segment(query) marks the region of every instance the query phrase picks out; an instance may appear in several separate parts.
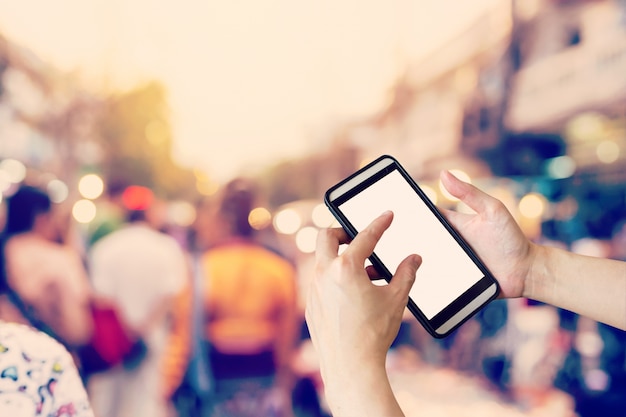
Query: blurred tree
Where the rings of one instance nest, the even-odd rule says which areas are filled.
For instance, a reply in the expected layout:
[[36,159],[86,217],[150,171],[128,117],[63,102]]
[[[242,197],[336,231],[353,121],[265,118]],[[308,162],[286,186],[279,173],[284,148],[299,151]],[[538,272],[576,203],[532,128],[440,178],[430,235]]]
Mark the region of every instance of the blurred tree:
[[316,164],[314,158],[279,163],[269,168],[262,174],[261,179],[262,183],[267,190],[268,203],[274,208],[286,203],[303,199],[313,198],[315,196],[317,176]]
[[134,90],[110,97],[103,107],[98,125],[99,136],[104,155],[102,163],[103,173],[109,184],[134,184],[149,187],[166,198],[190,198],[195,196],[195,178],[192,171],[178,166],[172,158],[172,135],[169,118],[166,93],[162,85],[156,82],[152,82]]

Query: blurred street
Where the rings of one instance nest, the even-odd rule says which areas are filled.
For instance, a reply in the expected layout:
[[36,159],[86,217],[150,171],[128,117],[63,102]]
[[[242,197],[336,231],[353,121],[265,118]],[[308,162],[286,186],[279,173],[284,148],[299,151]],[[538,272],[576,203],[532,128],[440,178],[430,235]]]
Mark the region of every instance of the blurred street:
[[[52,203],[50,240],[80,258],[93,297],[115,304],[129,331],[147,346],[136,367],[120,363],[102,372],[82,374],[97,417],[125,417],[145,413],[167,417],[271,415],[289,417],[328,417],[319,368],[304,319],[305,300],[314,269],[315,240],[320,229],[339,226],[322,202],[325,190],[383,153],[396,156],[440,209],[470,210],[439,186],[439,172],[447,169],[502,201],[531,241],[591,256],[626,261],[626,0],[483,0],[471,6],[433,0],[378,2],[324,2],[318,8],[279,1],[255,9],[217,3],[163,1],[144,12],[122,3],[73,6],[66,36],[60,26],[63,6],[49,12],[58,17],[25,29],[35,10],[17,8],[0,19],[0,225],[5,225],[7,201],[25,184],[43,191]],[[626,332],[526,298],[494,301],[445,340],[432,339],[408,312],[386,361],[393,388],[406,416],[453,417],[626,417]],[[198,352],[212,361],[218,414],[203,413],[190,370]],[[91,46],[88,54],[73,40],[80,25]],[[63,283],[73,290],[82,285],[74,275]],[[220,10],[232,25],[221,24]]]

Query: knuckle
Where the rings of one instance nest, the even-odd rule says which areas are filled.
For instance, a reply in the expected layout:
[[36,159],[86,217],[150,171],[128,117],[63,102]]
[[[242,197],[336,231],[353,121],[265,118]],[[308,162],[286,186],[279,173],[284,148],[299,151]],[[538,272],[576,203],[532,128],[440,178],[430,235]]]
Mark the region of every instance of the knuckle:
[[368,227],[363,230],[359,233],[364,237],[362,239],[366,241],[377,240],[379,232],[378,232],[377,228],[373,227]]
[[489,204],[487,212],[490,217],[497,217],[505,212],[507,212],[507,209],[505,205],[502,201],[495,199],[490,203],[492,204]]
[[315,275],[318,277],[324,274],[326,270],[326,266],[320,262],[316,262],[314,267]]

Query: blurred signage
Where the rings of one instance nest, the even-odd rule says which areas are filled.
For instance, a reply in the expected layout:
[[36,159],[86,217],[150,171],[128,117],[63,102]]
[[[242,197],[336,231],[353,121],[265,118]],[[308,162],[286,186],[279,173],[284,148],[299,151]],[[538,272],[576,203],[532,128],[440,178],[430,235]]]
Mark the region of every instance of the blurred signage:
[[512,102],[507,118],[509,128],[515,130],[530,130],[557,122],[561,119],[581,110],[596,109],[626,100],[626,34],[612,39],[610,43],[587,45],[583,44],[577,47],[573,47],[558,54],[544,59],[519,71],[515,79]]

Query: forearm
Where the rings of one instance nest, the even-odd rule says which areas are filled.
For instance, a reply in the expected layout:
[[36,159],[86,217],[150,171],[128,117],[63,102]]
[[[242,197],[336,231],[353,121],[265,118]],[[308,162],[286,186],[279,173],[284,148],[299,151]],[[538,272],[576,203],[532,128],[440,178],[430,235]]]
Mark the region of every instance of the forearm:
[[326,398],[334,417],[351,417],[372,416],[403,417],[404,415],[394,395],[389,381],[384,362],[364,361],[353,366],[346,363],[338,373],[336,369],[331,372],[325,372],[322,368],[322,376],[324,380]]
[[534,256],[532,267],[526,281],[524,292],[525,297],[551,304],[574,312],[621,329],[626,330],[626,262],[580,255],[555,248],[538,246],[533,246]]

